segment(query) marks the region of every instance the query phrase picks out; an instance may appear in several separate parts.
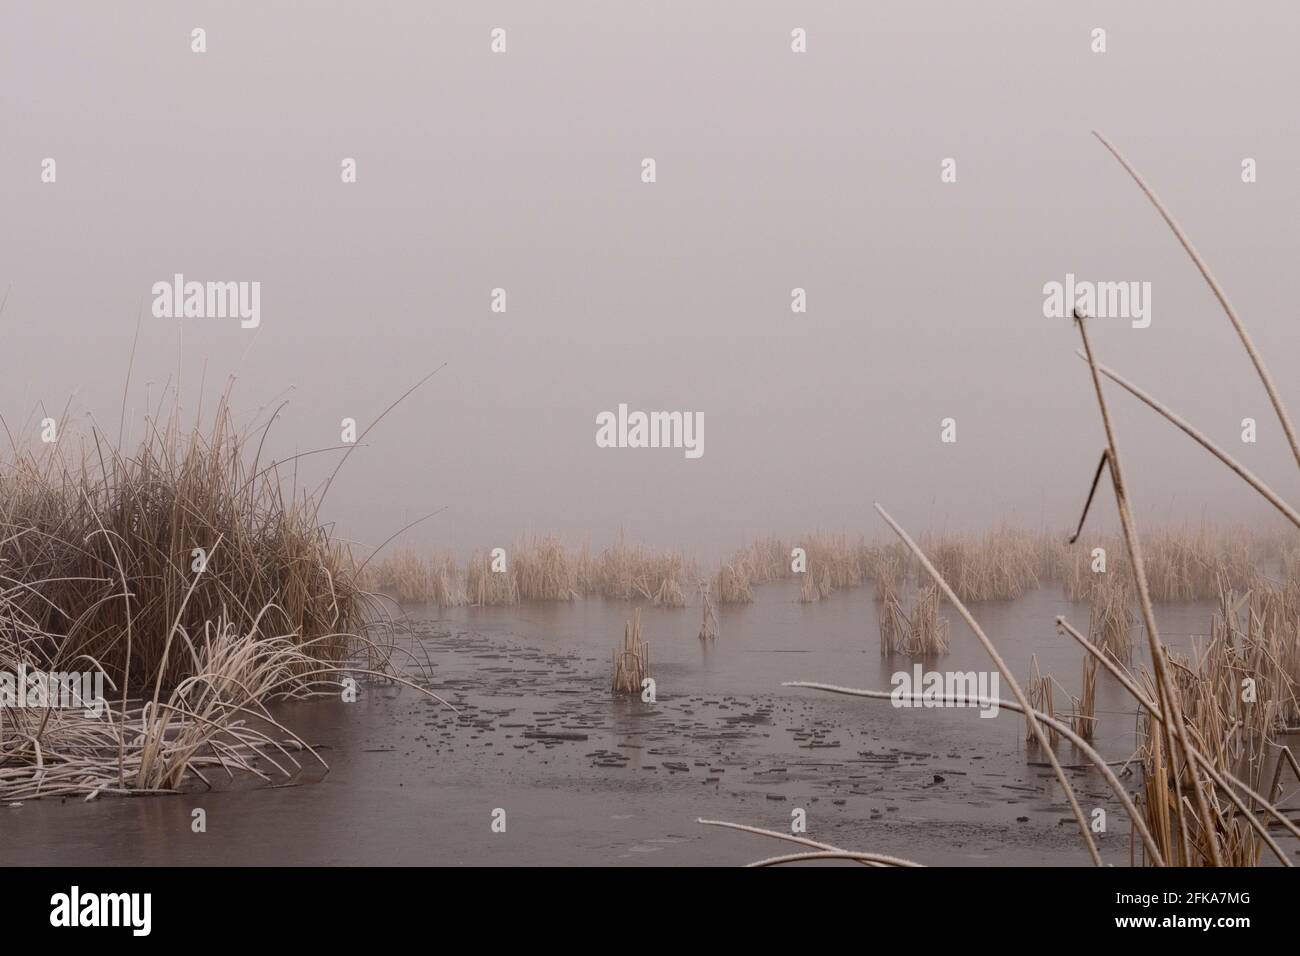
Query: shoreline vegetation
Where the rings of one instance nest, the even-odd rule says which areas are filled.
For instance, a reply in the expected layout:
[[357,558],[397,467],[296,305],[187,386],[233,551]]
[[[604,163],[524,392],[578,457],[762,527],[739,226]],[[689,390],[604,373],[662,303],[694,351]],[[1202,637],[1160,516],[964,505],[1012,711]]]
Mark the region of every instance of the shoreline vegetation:
[[[710,573],[683,552],[628,544],[621,533],[614,544],[593,554],[589,540],[570,546],[557,534],[521,538],[504,551],[494,571],[489,551],[475,552],[463,564],[447,552],[426,556],[411,547],[401,548],[369,565],[361,575],[362,588],[407,603],[433,603],[442,608],[576,600],[594,596],[677,609],[702,605],[706,593],[714,606],[753,602],[756,589],[773,582],[799,580],[798,603],[815,603],[838,591],[873,585],[877,602],[885,603],[927,583],[921,565],[900,544],[873,544],[845,533],[816,532],[797,538],[763,537],[737,550]],[[1121,533],[1085,536],[1069,545],[1067,531],[1032,531],[1003,525],[987,532],[926,534],[919,543],[962,601],[1014,600],[1042,587],[1059,586],[1069,601],[1092,603],[1110,630],[1119,628],[1134,600],[1129,560]],[[1159,603],[1219,601],[1224,587],[1237,591],[1300,588],[1300,534],[1202,525],[1159,529],[1142,536],[1151,599]],[[796,548],[804,551],[806,568],[796,572]]]
[[0,705],[0,800],[162,793],[250,774],[267,782],[291,777],[307,763],[326,764],[307,743],[276,722],[266,707],[272,701],[343,693],[352,682],[378,678],[414,685],[398,674],[398,665],[411,666],[380,600],[362,589],[353,556],[317,518],[324,489],[302,492],[286,480],[284,463],[261,460],[263,433],[240,432],[232,422],[227,391],[207,426],[183,427],[178,414],[147,422],[147,437],[129,452],[94,428],[86,438],[13,447],[13,459],[0,462],[0,675],[94,673],[102,675],[103,705],[97,717],[53,699],[44,707]]

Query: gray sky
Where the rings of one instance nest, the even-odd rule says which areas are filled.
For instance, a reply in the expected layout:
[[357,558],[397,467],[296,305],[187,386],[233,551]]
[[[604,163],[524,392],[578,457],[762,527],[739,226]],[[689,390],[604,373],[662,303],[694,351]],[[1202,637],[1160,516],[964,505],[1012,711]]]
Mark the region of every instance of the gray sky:
[[[1152,282],[1152,326],[1095,322],[1099,356],[1154,392],[1294,498],[1297,480],[1261,386],[1209,290],[1149,203],[1088,131],[1101,128],[1148,178],[1216,271],[1298,414],[1295,262],[1300,258],[1295,39],[1300,13],[1295,3],[453,3],[4,3],[0,4],[0,276],[0,412],[13,427],[40,402],[115,425],[137,316],[145,310],[129,405],[137,413],[179,367],[187,410],[237,374],[236,406],[249,415],[294,386],[271,443],[280,455],[337,443],[343,416],[366,424],[406,387],[443,362],[448,366],[382,423],[349,462],[326,510],[346,535],[372,543],[436,506],[448,510],[409,536],[414,545],[464,550],[550,529],[603,544],[623,526],[632,537],[712,555],[750,536],[817,527],[879,533],[874,498],[911,528],[1074,521],[1104,439],[1073,329],[1042,316],[1043,283],[1064,278]],[[1119,434],[1141,519],[1279,522],[1226,470],[1131,399],[1114,393]],[[261,328],[242,330],[237,320],[153,318],[149,287],[178,271],[190,279],[261,281]],[[595,447],[595,415],[625,402],[635,409],[700,411],[706,420],[705,455]],[[1259,420],[1258,445],[1240,443],[1240,420]],[[939,421],[957,418],[958,443],[940,444]],[[493,287],[508,289],[508,313],[488,311]],[[791,314],[790,290],[807,288],[809,312]],[[489,52],[491,28],[507,29],[508,53]],[[359,182],[340,183],[342,158],[356,157]],[[808,53],[790,53],[792,28],[808,30]],[[1242,158],[1258,160],[1258,183],[1241,183]],[[958,182],[940,183],[942,158],[957,159]],[[207,29],[207,53],[189,52],[193,27]],[[1092,28],[1107,29],[1107,53],[1090,52]],[[657,159],[657,183],[639,181],[645,156]],[[57,183],[39,181],[44,157],[57,160]],[[324,456],[302,466],[313,477],[328,466]]]

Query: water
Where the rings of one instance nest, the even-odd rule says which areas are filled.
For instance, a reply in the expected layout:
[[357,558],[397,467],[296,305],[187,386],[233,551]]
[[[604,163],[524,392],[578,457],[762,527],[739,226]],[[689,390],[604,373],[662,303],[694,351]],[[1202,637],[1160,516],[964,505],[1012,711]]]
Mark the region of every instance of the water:
[[[284,787],[213,779],[218,789],[176,796],[33,802],[0,811],[2,862],[13,864],[554,864],[633,865],[738,864],[787,851],[788,843],[699,825],[697,817],[724,819],[788,832],[795,808],[805,810],[808,837],[842,846],[893,854],[930,864],[1087,864],[1087,858],[1065,801],[1017,714],[981,719],[975,709],[895,709],[890,703],[780,687],[782,681],[805,680],[888,690],[894,671],[912,669],[909,658],[881,659],[871,588],[837,593],[813,605],[797,604],[797,588],[783,582],[757,590],[754,604],[720,609],[721,637],[709,645],[699,641],[700,610],[642,609],[642,637],[649,642],[657,702],[615,701],[609,693],[610,654],[632,612],[630,604],[600,600],[500,608],[408,609],[435,691],[457,706],[457,714],[406,687],[366,684],[357,703],[323,700],[279,706],[276,717],[321,751],[328,773],[302,754],[303,769]],[[1077,694],[1084,653],[1052,623],[1059,613],[1086,631],[1087,610],[1048,587],[1017,601],[973,604],[972,611],[1023,682],[1033,656],[1069,690]],[[1134,752],[1134,708],[1127,694],[1103,670],[1098,677],[1096,746],[1109,760],[1124,761]],[[1069,770],[1085,812],[1104,807],[1110,824],[1098,841],[1108,863],[1127,864],[1130,838],[1124,812],[1095,770]],[[1163,638],[1180,649],[1209,632],[1211,605],[1158,606]],[[974,635],[948,607],[952,653],[925,666],[944,671],[993,669]],[[1085,763],[1066,743],[1057,752],[1067,766]],[[194,809],[206,813],[206,832],[193,832]],[[505,832],[493,832],[494,811],[504,811]],[[1057,692],[1056,709],[1069,710],[1068,695]]]

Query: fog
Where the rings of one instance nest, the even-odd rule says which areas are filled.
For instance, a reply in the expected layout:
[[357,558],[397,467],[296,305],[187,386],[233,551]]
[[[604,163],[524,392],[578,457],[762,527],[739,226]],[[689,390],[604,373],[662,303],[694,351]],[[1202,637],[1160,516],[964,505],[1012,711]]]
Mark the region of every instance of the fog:
[[[231,375],[240,422],[251,423],[288,398],[266,446],[277,457],[338,445],[344,417],[364,428],[423,375],[441,369],[368,434],[335,483],[323,511],[345,536],[373,546],[424,513],[446,509],[403,536],[413,546],[465,551],[548,530],[601,545],[617,534],[713,556],[757,535],[823,529],[883,536],[876,499],[908,528],[983,527],[1005,521],[1062,527],[1076,520],[1105,438],[1074,327],[1043,315],[1045,282],[1150,282],[1150,327],[1100,317],[1091,324],[1098,357],[1158,396],[1291,498],[1295,467],[1261,385],[1223,312],[1155,209],[1089,130],[1103,130],[1168,204],[1227,290],[1286,398],[1300,411],[1295,261],[1300,260],[1296,4],[1124,3],[659,3],[112,4],[61,2],[0,5],[0,414],[19,441],[37,441],[37,422],[70,404],[74,435],[117,431],[134,336],[140,329],[127,404],[128,430],[139,439],[146,407],[177,381],[185,416],[210,408]],[[1139,522],[1281,523],[1241,481],[1127,394],[1109,392]],[[191,280],[260,282],[260,325],[244,329],[237,318],[155,318],[151,286],[179,274]],[[620,407],[701,414],[705,451],[597,447],[596,416]],[[318,482],[339,459],[333,451],[300,460],[299,482]],[[490,52],[494,27],[507,30],[507,53]],[[1258,443],[1241,442],[1245,417],[1258,421]],[[807,30],[807,53],[791,52],[793,28]],[[207,52],[191,53],[192,28],[206,30]],[[940,441],[942,419],[955,418],[957,442]],[[793,288],[806,289],[807,312],[791,311]],[[343,159],[356,159],[357,182],[341,182]],[[1257,160],[1258,182],[1242,183],[1245,158]],[[57,181],[41,182],[44,158],[57,160]],[[943,159],[956,159],[957,181],[941,182]],[[491,311],[494,288],[507,290],[506,312]],[[656,182],[641,181],[644,157],[656,160]],[[1106,53],[1090,50],[1096,27],[1106,29]]]

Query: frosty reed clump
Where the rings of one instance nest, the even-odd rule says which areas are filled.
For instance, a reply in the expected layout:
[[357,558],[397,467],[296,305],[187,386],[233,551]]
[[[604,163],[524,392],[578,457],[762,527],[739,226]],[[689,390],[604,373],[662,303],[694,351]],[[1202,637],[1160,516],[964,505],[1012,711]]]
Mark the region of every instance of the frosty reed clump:
[[365,599],[353,573],[350,555],[321,527],[312,498],[287,496],[278,467],[249,454],[246,437],[236,430],[224,397],[209,430],[184,432],[175,418],[160,429],[156,425],[133,453],[112,448],[97,431],[71,453],[72,437],[19,454],[0,470],[0,556],[8,589],[4,593],[4,640],[21,642],[25,652],[51,663],[93,659],[115,685],[174,687],[193,672],[191,654],[169,652],[174,634],[200,640],[206,624],[223,619],[237,630],[290,635],[318,660],[335,664],[347,660],[353,647],[349,634],[365,628]]
[[724,564],[718,573],[716,590],[721,604],[729,604],[748,603],[753,601],[753,594],[747,566],[741,561]]
[[596,564],[593,583],[597,592],[607,597],[626,600],[641,599],[663,606],[679,608],[686,604],[683,582],[698,577],[695,568],[682,555],[670,552],[657,552],[642,546],[629,546],[621,533],[615,546],[602,552]]
[[642,683],[649,675],[649,655],[648,644],[641,640],[640,619],[640,609],[636,609],[632,620],[626,623],[623,643],[613,651],[613,668],[612,691],[617,696],[638,696],[642,690]]
[[163,425],[150,421],[147,436],[132,452],[112,445],[97,429],[76,445],[71,434],[36,450],[16,449],[13,459],[0,464],[0,671],[100,671],[109,690],[108,713],[96,720],[75,709],[0,707],[0,796],[15,800],[57,794],[174,790],[192,777],[206,782],[205,771],[290,774],[304,745],[270,718],[263,705],[274,698],[310,696],[338,686],[340,675],[387,672],[393,648],[373,639],[385,627],[357,580],[350,554],[330,536],[317,517],[321,494],[296,494],[282,483],[279,465],[260,459],[261,446],[236,430],[224,395],[208,428],[183,429],[176,415]]
[[905,612],[897,595],[891,590],[886,590],[879,615],[880,643],[881,657],[887,657],[896,653],[916,657],[936,657],[947,653],[949,649],[949,625],[940,610],[940,593],[937,587],[931,586],[919,589],[910,612]]

